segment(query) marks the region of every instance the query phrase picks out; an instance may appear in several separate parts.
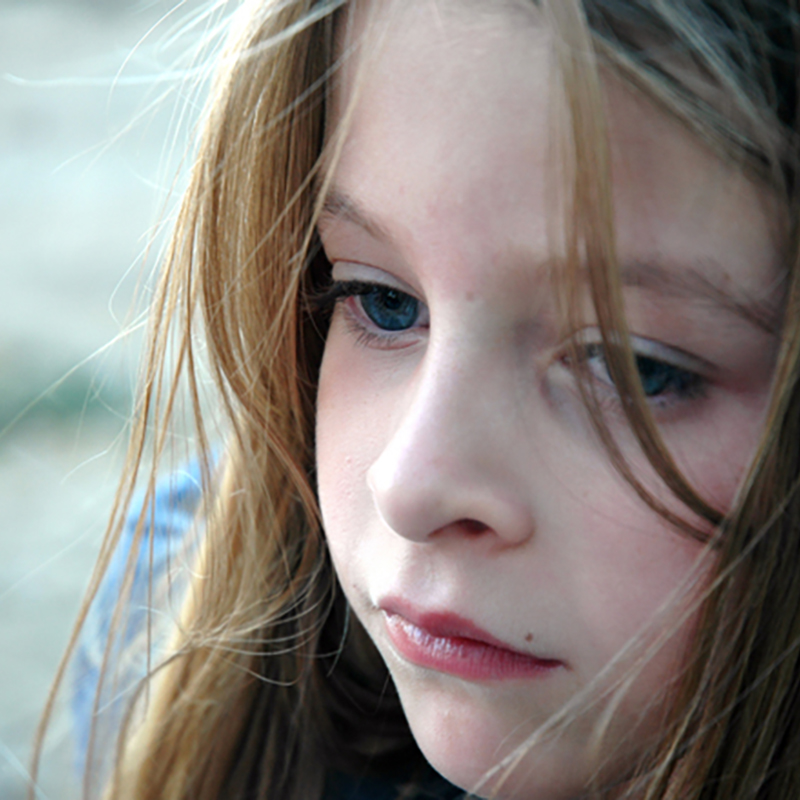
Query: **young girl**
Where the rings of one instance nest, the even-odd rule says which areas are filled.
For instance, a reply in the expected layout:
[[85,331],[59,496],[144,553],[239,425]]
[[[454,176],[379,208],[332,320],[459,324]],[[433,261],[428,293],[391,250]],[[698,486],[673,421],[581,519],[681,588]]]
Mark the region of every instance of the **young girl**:
[[[206,112],[194,165],[153,305],[151,335],[126,476],[84,618],[77,676],[86,740],[86,792],[114,798],[409,798],[462,796],[555,800],[574,798],[788,798],[800,796],[800,528],[797,150],[798,21],[793,2],[773,0],[252,0],[234,12]],[[161,483],[182,379],[187,381],[196,424],[194,465]],[[152,452],[144,499],[130,498]],[[160,634],[163,610],[178,609],[168,640]],[[223,443],[210,449],[209,411]],[[98,638],[106,653],[91,660]]]

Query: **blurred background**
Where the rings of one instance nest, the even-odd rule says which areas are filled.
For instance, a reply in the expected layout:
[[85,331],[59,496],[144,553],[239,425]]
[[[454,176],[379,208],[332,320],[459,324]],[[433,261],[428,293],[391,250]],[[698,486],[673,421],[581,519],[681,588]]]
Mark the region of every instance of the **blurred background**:
[[[142,259],[156,223],[166,217],[178,160],[169,158],[176,98],[158,99],[170,86],[153,79],[171,65],[168,10],[187,3],[146,0],[0,0],[0,799],[16,800],[26,793],[31,739],[96,555],[120,469],[140,341],[130,303],[157,258]],[[36,796],[62,799],[76,796],[70,785],[73,755],[67,712],[58,712],[47,746],[46,771]]]

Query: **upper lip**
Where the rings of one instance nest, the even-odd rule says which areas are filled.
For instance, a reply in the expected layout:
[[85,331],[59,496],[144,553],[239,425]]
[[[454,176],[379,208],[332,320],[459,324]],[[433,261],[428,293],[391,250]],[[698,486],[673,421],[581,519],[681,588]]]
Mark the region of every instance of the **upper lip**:
[[416,608],[404,600],[394,597],[389,597],[382,600],[378,603],[378,608],[388,615],[399,615],[415,626],[435,637],[446,638],[461,638],[468,639],[498,648],[531,657],[535,657],[532,653],[520,650],[498,639],[479,627],[469,619],[447,611],[424,611]]

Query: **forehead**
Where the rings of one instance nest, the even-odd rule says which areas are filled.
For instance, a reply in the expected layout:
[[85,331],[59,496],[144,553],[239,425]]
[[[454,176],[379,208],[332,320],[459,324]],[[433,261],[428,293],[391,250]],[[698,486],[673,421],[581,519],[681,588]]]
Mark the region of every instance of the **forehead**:
[[[412,257],[427,248],[459,249],[493,263],[505,252],[535,248],[540,261],[552,254],[554,225],[561,219],[565,180],[561,144],[569,138],[563,115],[563,88],[554,58],[553,35],[532,3],[466,2],[459,0],[379,0],[361,5],[348,21],[349,30],[340,46],[350,54],[333,103],[333,122],[346,121],[346,139],[333,179],[338,192],[355,200],[390,231],[397,245]],[[775,267],[776,205],[738,171],[727,166],[671,117],[606,74],[602,87],[611,149],[612,190],[619,247],[632,258],[650,259],[655,255],[674,262],[717,261],[724,250],[726,276],[742,284],[763,284],[764,270]]]
[[449,194],[467,188],[452,184],[454,178],[468,167],[473,179],[485,181],[498,174],[490,154],[501,158],[504,152],[540,165],[544,158],[534,129],[548,116],[548,91],[550,74],[548,36],[532,6],[489,2],[480,9],[476,3],[383,0],[359,5],[347,23],[351,26],[343,47],[353,47],[334,98],[334,121],[347,118],[347,142],[339,168],[340,174],[368,163],[379,169],[376,180],[393,180],[402,185],[418,184],[418,170],[408,167],[436,164],[437,176],[450,184]]

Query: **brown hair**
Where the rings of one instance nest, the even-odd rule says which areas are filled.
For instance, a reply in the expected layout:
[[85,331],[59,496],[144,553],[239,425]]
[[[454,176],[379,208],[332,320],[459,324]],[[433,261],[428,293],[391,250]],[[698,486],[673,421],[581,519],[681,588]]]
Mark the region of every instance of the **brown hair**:
[[[719,567],[704,601],[701,628],[662,739],[633,779],[629,794],[649,798],[787,798],[800,792],[800,588],[795,565],[800,563],[798,481],[800,298],[797,282],[796,163],[797,20],[793,2],[742,0],[553,0],[541,3],[557,35],[567,122],[563,153],[568,175],[566,219],[571,236],[567,294],[578,269],[588,269],[609,365],[632,429],[663,481],[695,517],[714,525]],[[426,778],[426,764],[414,744],[380,658],[349,611],[337,585],[321,534],[314,487],[313,417],[315,386],[326,326],[308,300],[327,267],[315,241],[314,222],[320,200],[326,142],[326,103],[338,66],[333,32],[346,1],[263,0],[242,5],[211,90],[192,173],[152,307],[151,331],[127,466],[101,557],[71,647],[112,558],[146,458],[152,459],[144,508],[150,508],[183,383],[188,390],[204,487],[204,526],[198,559],[170,652],[152,671],[122,728],[108,796],[127,798],[319,798],[332,770],[377,772],[417,786]],[[734,509],[725,515],[698,496],[676,468],[646,407],[627,340],[616,259],[601,74],[608,70],[679,119],[724,157],[777,192],[789,210],[784,337],[765,434]],[[653,499],[622,459],[587,384],[584,396],[613,463],[647,502],[689,536],[702,533]],[[223,458],[211,458],[199,374],[203,350],[227,440]],[[147,546],[144,512],[128,557],[128,570],[114,617],[105,672],[112,671],[139,549]]]

